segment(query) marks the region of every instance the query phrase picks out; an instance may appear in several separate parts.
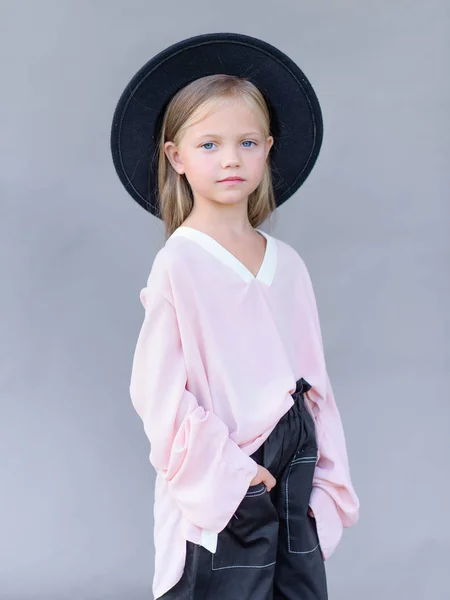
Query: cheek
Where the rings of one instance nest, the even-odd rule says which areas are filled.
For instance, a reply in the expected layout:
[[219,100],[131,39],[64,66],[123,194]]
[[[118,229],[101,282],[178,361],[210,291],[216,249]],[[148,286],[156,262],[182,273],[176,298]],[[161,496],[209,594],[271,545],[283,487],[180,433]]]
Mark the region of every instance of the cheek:
[[248,167],[255,176],[262,176],[264,171],[265,163],[265,157],[263,153],[259,154],[255,154],[251,156],[247,164]]
[[199,158],[197,159],[191,159],[186,165],[186,171],[188,178],[193,182],[197,182],[201,184],[205,184],[212,175],[214,168],[212,161],[204,158]]

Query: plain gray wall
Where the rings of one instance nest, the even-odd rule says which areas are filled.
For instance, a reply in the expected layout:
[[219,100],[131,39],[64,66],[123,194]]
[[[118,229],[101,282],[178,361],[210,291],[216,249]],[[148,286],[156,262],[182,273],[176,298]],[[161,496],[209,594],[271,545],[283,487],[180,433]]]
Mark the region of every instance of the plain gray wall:
[[129,79],[154,53],[183,38],[212,31],[233,31],[259,37],[278,46],[297,62],[317,90],[324,116],[324,142],[317,164],[305,184],[276,214],[276,227],[267,230],[296,248],[307,263],[316,291],[329,371],[344,424],[354,485],[361,500],[360,523],[346,531],[338,548],[326,564],[331,600],[448,599],[448,565],[450,557],[449,482],[449,234],[449,46],[450,4],[445,0],[318,3],[301,1],[231,0],[225,4],[201,0],[182,2],[56,0],[10,1],[0,3],[1,109],[1,370],[0,454],[1,458],[0,600],[149,600],[153,568],[153,469],[148,460],[149,444],[128,395],[131,360],[144,312],[138,298],[163,239],[162,223],[139,207],[125,191],[114,171],[109,148],[110,125],[116,102]]

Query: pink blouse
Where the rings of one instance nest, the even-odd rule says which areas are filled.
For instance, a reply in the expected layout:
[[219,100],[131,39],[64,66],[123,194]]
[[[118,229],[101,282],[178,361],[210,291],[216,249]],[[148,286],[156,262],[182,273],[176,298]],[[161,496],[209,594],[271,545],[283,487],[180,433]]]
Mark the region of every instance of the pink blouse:
[[202,545],[212,553],[216,551],[217,534],[223,530],[243,498],[258,468],[251,455],[264,442],[279,420],[293,405],[292,394],[299,378],[304,377],[312,387],[304,399],[315,421],[319,453],[314,475],[310,506],[314,513],[323,557],[327,559],[339,543],[343,529],[358,523],[359,501],[351,483],[344,431],[327,372],[316,301],[309,274],[302,258],[290,245],[258,229],[267,241],[264,260],[256,277],[228,250],[207,234],[186,226],[179,226],[156,255],[147,282],[139,297],[146,311],[133,358],[129,395],[150,443],[149,459],[156,471],[154,510],[155,565],[153,591],[155,599],[165,593],[181,578],[185,562],[186,540]]

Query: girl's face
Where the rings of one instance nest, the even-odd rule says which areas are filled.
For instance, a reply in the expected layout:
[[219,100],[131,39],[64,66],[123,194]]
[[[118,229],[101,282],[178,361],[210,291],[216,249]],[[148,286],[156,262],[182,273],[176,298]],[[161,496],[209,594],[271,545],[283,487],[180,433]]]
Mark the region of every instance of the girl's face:
[[[184,173],[193,191],[194,199],[201,202],[207,200],[222,204],[232,204],[247,201],[248,195],[255,190],[261,181],[268,153],[273,143],[272,135],[265,139],[259,120],[245,102],[239,99],[229,99],[186,129],[178,146],[171,142],[165,142],[165,152],[173,167],[180,175]],[[227,182],[222,180],[234,176],[241,179]]]

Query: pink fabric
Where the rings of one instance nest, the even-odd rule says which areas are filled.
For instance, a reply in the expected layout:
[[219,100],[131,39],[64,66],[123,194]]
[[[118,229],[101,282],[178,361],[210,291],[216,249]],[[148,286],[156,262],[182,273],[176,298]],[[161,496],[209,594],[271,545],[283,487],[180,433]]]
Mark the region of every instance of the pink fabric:
[[319,450],[310,505],[316,517],[320,544],[325,558],[329,557],[338,544],[344,528],[356,524],[359,514],[359,502],[351,482],[343,428],[326,369],[319,319],[313,289],[307,269],[299,254],[289,245],[259,230],[267,239],[266,255],[256,278],[221,245],[205,234],[187,227],[179,227],[155,257],[147,283],[139,296],[146,311],[133,358],[130,388],[131,400],[150,442],[150,461],[156,470],[154,517],[155,569],[153,585],[154,598],[158,598],[174,585],[183,573],[186,540],[203,545],[213,552],[218,534],[228,523],[256,474],[257,464],[249,457],[266,439],[281,417],[293,404],[292,393],[299,378],[303,377],[313,386],[307,395],[307,404],[315,419]]

